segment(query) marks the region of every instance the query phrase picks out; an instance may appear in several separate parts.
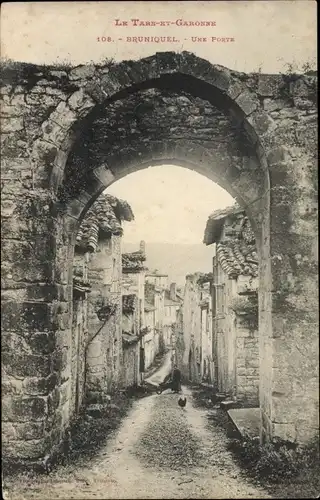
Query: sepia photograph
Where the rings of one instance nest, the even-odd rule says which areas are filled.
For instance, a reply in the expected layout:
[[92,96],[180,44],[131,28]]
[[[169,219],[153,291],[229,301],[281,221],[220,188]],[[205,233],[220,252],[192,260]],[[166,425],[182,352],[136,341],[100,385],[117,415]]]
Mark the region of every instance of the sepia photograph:
[[319,426],[318,137],[316,1],[310,0],[219,1],[3,2],[1,9],[1,309],[2,496],[6,500],[36,500],[320,498]]

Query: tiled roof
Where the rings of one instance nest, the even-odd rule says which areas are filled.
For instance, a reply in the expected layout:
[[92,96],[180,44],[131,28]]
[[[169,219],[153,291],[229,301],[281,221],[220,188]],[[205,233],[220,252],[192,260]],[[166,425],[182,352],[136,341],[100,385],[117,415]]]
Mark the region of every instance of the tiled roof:
[[258,258],[255,245],[249,246],[237,241],[232,241],[228,242],[217,243],[217,256],[222,268],[228,276],[233,277],[241,275],[249,275],[254,277],[258,277]]
[[146,260],[146,258],[145,254],[141,251],[135,251],[137,252],[126,253],[122,254],[122,267],[123,271],[128,272],[133,272],[140,271],[145,269],[144,264]]
[[236,215],[244,210],[236,203],[234,205],[227,207],[223,209],[219,209],[213,212],[208,218],[206,225],[203,242],[204,244],[209,245],[216,242],[220,238],[225,218],[231,215]]
[[115,235],[122,235],[121,221],[132,221],[134,216],[129,204],[126,202],[108,194],[103,194],[96,200],[88,211],[80,226],[76,240],[76,246],[85,250],[86,251],[95,251],[97,247],[99,237]]
[[227,237],[218,243],[216,251],[218,259],[224,271],[230,276],[248,275],[254,277],[258,277],[258,256],[256,248],[255,236],[252,230],[249,220],[243,212],[239,229],[238,230],[236,236],[229,238]]

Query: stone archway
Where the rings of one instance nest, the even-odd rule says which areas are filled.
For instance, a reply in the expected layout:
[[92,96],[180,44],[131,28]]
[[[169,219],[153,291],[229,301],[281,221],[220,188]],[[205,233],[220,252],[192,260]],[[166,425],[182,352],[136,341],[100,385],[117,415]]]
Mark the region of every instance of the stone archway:
[[[7,406],[8,436],[8,455],[37,458],[55,449],[70,418],[68,407],[68,346],[71,306],[71,267],[74,239],[79,222],[95,198],[111,183],[130,172],[150,165],[171,163],[192,168],[214,180],[231,193],[247,211],[258,240],[260,267],[260,346],[261,368],[260,400],[264,432],[267,437],[275,436],[306,441],[315,434],[317,409],[315,387],[317,366],[315,300],[317,296],[315,238],[317,234],[315,206],[317,191],[315,184],[315,79],[306,75],[288,79],[280,75],[244,75],[209,63],[191,54],[160,53],[145,59],[104,66],[84,66],[58,71],[54,68],[29,68],[25,83],[20,75],[20,85],[6,93],[9,118],[5,119],[5,167],[8,172],[20,172],[19,180],[11,173],[5,191],[4,237],[5,256],[4,273],[5,353],[4,364],[10,367],[10,383],[20,377],[26,385],[34,384],[34,389],[12,391],[8,386]],[[46,422],[45,430],[39,431],[34,446],[25,447],[24,431],[17,442],[9,430],[18,425],[25,408],[32,419]],[[19,369],[12,365],[14,345],[20,361]],[[22,240],[16,249],[12,243],[12,233]],[[20,333],[24,329],[30,333],[22,342]],[[172,122],[171,131],[160,125]],[[10,214],[14,214],[14,226],[10,225]],[[40,371],[35,365],[41,360],[43,367]],[[188,113],[183,115],[183,105],[188,106]]]

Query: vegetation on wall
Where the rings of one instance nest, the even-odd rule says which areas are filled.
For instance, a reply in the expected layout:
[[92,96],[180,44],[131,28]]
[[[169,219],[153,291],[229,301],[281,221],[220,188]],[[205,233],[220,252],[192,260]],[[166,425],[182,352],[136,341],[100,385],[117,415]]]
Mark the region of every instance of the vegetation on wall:
[[250,329],[258,329],[258,296],[257,292],[248,295],[242,296],[237,296],[231,303],[231,308],[235,313],[237,315],[241,317],[241,322]]
[[311,442],[306,446],[301,446],[291,443],[279,441],[261,445],[258,439],[245,436],[241,439],[236,439],[230,440],[228,447],[234,454],[236,459],[254,479],[258,479],[266,486],[274,485],[276,484],[285,486],[284,491],[280,491],[286,495],[273,497],[276,498],[301,498],[296,488],[298,484],[300,491],[303,484],[305,488],[303,498],[316,498],[319,491],[320,482],[319,459],[319,444],[318,440]]

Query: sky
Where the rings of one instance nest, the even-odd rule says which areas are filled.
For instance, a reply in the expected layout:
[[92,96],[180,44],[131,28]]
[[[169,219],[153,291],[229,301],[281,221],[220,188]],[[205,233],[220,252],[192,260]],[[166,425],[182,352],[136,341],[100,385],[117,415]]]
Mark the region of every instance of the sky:
[[136,242],[143,240],[150,242],[181,243],[188,244],[202,243],[207,217],[216,209],[231,205],[235,200],[222,188],[204,176],[186,168],[169,165],[162,166],[155,166],[130,174],[111,185],[106,191],[129,202],[135,217],[135,221],[124,223],[124,242]]

